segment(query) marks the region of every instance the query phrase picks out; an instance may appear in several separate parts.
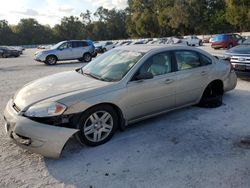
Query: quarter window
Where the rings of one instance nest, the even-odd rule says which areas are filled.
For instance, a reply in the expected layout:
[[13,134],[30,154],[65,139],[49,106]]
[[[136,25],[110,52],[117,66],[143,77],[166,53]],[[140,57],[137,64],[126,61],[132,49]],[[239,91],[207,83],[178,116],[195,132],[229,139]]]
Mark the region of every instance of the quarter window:
[[141,73],[145,72],[149,72],[153,74],[154,76],[163,75],[171,72],[172,68],[171,63],[171,55],[167,52],[165,53],[163,53],[157,54],[153,56],[147,60],[146,61],[142,66],[139,71]]
[[201,66],[201,65],[198,54],[196,52],[190,51],[176,51],[175,54],[178,70],[178,71],[190,69],[195,68]]

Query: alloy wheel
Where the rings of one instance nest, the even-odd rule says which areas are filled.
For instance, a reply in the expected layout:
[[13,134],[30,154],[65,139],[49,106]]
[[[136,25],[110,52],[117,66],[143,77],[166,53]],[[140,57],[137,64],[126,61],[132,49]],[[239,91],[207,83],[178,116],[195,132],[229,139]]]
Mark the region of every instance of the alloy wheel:
[[102,141],[109,136],[113,128],[113,125],[114,121],[110,113],[106,111],[98,111],[93,113],[87,118],[87,119],[84,124],[83,132],[87,139],[92,142],[98,142]]

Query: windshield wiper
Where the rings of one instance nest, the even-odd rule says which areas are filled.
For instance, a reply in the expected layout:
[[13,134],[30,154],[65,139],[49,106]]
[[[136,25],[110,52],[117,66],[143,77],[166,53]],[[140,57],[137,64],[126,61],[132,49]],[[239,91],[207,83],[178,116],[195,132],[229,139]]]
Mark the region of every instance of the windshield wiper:
[[90,77],[94,78],[98,80],[110,82],[110,80],[100,77],[102,76],[95,75],[90,73],[82,72],[83,75],[86,75]]

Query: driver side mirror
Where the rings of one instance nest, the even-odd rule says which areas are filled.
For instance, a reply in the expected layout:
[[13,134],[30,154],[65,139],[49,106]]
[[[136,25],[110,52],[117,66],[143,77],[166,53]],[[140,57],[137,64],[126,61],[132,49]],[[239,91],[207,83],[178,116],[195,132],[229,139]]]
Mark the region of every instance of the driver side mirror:
[[152,79],[154,77],[152,73],[148,72],[143,72],[145,73],[141,73],[136,76],[135,75],[135,80],[143,80]]

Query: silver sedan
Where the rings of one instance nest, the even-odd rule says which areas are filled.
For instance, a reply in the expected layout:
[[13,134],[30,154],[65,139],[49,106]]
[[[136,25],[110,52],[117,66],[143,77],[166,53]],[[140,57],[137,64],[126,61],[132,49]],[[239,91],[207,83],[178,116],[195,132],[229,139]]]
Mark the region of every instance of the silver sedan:
[[117,129],[124,129],[128,124],[176,109],[195,104],[205,107],[216,107],[221,105],[224,92],[234,89],[237,82],[236,75],[230,63],[216,58],[199,49],[183,46],[168,46],[133,45],[129,46],[116,48],[100,56],[85,66],[74,71],[63,72],[33,81],[20,89],[8,103],[4,112],[6,132],[19,146],[48,157],[59,157],[62,149],[69,138],[74,135],[80,143],[95,146],[102,144],[111,139]]

